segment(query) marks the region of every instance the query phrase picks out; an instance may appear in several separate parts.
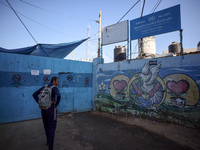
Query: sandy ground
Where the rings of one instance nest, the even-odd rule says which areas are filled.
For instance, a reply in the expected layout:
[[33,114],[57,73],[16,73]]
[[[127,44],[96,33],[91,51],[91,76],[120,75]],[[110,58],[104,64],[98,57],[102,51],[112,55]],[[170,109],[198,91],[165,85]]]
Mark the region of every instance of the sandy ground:
[[[200,150],[200,130],[177,125],[144,119],[132,117],[119,116],[106,113],[98,112],[87,112],[85,113],[67,114],[63,114],[58,117],[58,120],[54,145],[54,150],[103,150],[101,149],[110,150],[119,150],[124,149],[128,150],[137,149],[182,149],[193,149]],[[4,124],[0,124],[0,150],[46,150],[49,148],[45,145],[46,139],[41,118],[33,120],[19,122]]]

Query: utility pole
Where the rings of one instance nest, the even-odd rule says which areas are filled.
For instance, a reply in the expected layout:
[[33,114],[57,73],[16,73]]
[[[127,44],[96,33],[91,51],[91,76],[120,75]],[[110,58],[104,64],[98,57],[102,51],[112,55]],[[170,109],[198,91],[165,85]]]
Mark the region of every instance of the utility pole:
[[[138,39],[139,51],[139,55],[138,53],[140,59],[142,57],[143,49],[143,38],[139,38],[141,39]],[[142,17],[143,13],[144,6],[145,4],[145,0],[144,1],[144,2],[143,4],[143,0],[141,0],[141,10],[140,15],[141,13],[140,17]]]
[[90,27],[92,26],[88,25],[87,28],[87,37],[88,35],[87,45],[86,58],[89,59],[90,51]]
[[72,50],[72,60],[74,60],[74,54]]
[[98,20],[99,26],[98,39],[98,58],[102,57],[101,54],[100,50],[101,51],[100,39],[101,41],[101,10],[99,16],[99,22]]

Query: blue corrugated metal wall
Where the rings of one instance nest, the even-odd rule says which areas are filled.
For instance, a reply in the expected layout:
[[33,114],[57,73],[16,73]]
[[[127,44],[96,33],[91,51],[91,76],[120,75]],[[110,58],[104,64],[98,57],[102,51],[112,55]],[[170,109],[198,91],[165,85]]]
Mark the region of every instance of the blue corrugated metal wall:
[[[39,118],[41,117],[40,110],[37,104],[32,96],[33,92],[40,88],[43,85],[47,84],[49,79],[54,76],[60,77],[59,89],[61,93],[61,99],[60,104],[58,107],[58,112],[72,112],[76,111],[78,112],[92,110],[91,100],[92,102],[92,63],[75,61],[60,59],[41,57],[21,55],[14,54],[0,53],[0,77],[0,103],[0,123],[12,122],[30,119]],[[39,75],[32,75],[30,70],[35,70],[39,71]],[[52,70],[50,74],[43,74],[44,69]]]

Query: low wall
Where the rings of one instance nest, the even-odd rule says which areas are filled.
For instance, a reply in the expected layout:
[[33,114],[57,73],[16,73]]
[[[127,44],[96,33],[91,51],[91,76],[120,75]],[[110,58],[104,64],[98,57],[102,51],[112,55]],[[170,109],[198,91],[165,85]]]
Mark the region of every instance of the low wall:
[[0,77],[0,96],[1,94],[0,103],[0,123],[3,123],[19,121],[37,118],[41,117],[40,109],[35,101],[32,96],[33,93],[42,86],[48,84],[50,81],[51,77],[55,76],[59,77],[60,82],[58,87],[60,91],[61,95],[61,100],[57,110],[60,112],[77,112],[88,111],[92,110],[92,70],[93,64],[88,62],[73,61],[69,60],[43,57],[12,54],[4,53],[0,53]]
[[107,111],[111,113],[122,114],[130,114],[138,116],[155,117],[165,121],[174,122],[181,124],[200,127],[200,95],[199,91],[200,85],[200,54],[192,54],[190,55],[172,57],[167,57],[151,59],[147,59],[128,61],[105,64],[99,64],[97,67],[97,79],[96,101],[95,99],[97,109],[103,111]]

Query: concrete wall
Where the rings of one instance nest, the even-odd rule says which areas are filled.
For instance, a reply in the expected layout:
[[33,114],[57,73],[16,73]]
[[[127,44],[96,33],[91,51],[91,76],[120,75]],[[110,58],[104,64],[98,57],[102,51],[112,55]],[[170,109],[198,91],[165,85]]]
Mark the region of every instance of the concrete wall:
[[119,114],[123,113],[142,116],[159,118],[166,121],[174,122],[186,125],[191,125],[200,127],[200,95],[199,91],[200,85],[200,54],[194,54],[192,55],[188,55],[172,57],[168,57],[152,59],[148,59],[128,61],[105,64],[99,64],[97,67],[97,81],[96,108],[102,111],[106,111]]
[[[92,63],[67,60],[42,57],[21,55],[4,53],[0,53],[0,93],[0,123],[12,122],[30,119],[39,118],[41,117],[40,110],[37,104],[32,96],[33,92],[40,88],[43,84],[44,85],[48,84],[51,77],[56,76],[60,79],[59,89],[61,93],[61,99],[60,104],[58,107],[58,112],[73,112],[88,111],[92,109],[91,100],[92,102]],[[51,71],[50,75],[49,73],[45,74],[44,71],[46,69]],[[38,73],[39,71],[39,75],[33,75]]]
[[[103,59],[94,59],[94,63],[74,61],[69,60],[12,54],[0,53],[0,96],[0,123],[12,122],[37,118],[41,118],[40,110],[36,102],[32,97],[32,93],[38,89],[43,85],[48,84],[51,77],[58,76],[60,80],[59,88],[62,98],[58,110],[60,112],[80,112],[98,109],[102,111],[106,111],[119,114],[130,114],[140,116],[154,117],[162,119],[166,121],[174,122],[187,125],[191,125],[200,127],[200,95],[199,91],[200,85],[200,54],[194,54],[182,56],[137,60],[102,64]],[[50,70],[51,74],[45,74],[44,69]],[[39,75],[34,75],[33,73],[37,74],[39,71]]]

